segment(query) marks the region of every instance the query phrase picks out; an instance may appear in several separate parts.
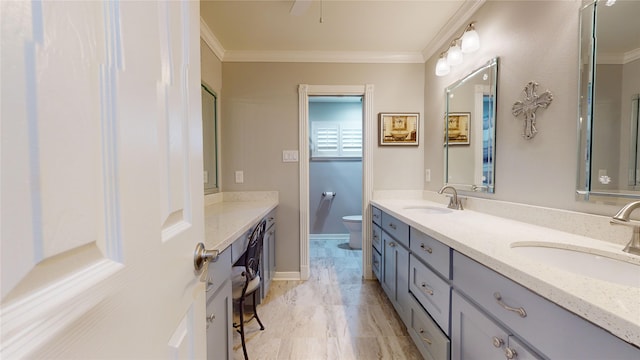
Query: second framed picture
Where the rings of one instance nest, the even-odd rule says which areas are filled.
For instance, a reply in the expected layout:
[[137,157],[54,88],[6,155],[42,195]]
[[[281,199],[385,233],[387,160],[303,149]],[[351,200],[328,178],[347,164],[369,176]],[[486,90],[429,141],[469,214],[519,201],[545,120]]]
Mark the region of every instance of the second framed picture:
[[419,113],[379,113],[379,145],[389,145],[393,146],[402,145],[408,145],[415,146],[419,145],[418,141],[419,137]]
[[445,134],[445,141],[450,145],[470,145],[470,135],[469,131],[470,127],[470,112],[460,112],[458,113],[448,113],[448,128]]

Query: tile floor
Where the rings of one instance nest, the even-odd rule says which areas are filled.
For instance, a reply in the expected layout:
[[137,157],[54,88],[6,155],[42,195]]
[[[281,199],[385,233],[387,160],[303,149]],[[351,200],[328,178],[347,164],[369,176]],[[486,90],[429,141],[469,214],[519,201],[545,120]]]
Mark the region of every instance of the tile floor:
[[[364,360],[379,359],[418,359],[422,358],[388,299],[377,281],[361,280],[361,250],[352,250],[347,247],[348,239],[310,240],[310,279],[306,281],[273,281],[269,293],[257,309],[266,329],[261,332],[255,319],[245,326],[248,352],[250,360],[271,359],[325,359],[329,360],[344,359]],[[234,333],[234,359],[243,359],[239,333]]]

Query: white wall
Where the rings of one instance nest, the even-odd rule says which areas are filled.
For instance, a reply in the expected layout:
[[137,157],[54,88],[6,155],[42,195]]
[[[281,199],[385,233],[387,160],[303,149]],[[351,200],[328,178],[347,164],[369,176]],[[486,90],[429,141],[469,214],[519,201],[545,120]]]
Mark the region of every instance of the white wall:
[[[374,85],[374,112],[421,112],[424,108],[424,64],[341,64],[319,63],[226,63],[222,64],[224,88],[222,104],[224,111],[222,118],[222,182],[224,191],[274,190],[279,191],[278,227],[276,253],[277,271],[282,272],[299,271],[299,190],[298,163],[282,163],[282,151],[298,149],[298,84],[323,85]],[[374,151],[374,189],[421,189],[423,184],[424,149],[420,138],[420,147],[377,147]],[[233,177],[236,170],[244,171],[244,184],[235,184]],[[368,126],[378,129],[377,122]]]

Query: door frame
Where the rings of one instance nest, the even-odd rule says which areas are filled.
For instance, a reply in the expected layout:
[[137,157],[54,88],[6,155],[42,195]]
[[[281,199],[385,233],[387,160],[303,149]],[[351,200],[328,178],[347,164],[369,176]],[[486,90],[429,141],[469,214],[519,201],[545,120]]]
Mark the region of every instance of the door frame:
[[362,270],[364,279],[373,279],[371,263],[371,246],[370,237],[366,235],[371,233],[371,211],[369,205],[372,198],[373,188],[373,150],[376,144],[375,129],[377,129],[373,111],[374,84],[356,85],[316,85],[300,84],[298,88],[299,96],[299,176],[300,182],[299,186],[300,230],[300,280],[307,280],[310,275],[309,232],[309,103],[309,96],[317,95],[322,96],[363,96],[363,136],[364,142],[362,160],[363,171],[362,182]]

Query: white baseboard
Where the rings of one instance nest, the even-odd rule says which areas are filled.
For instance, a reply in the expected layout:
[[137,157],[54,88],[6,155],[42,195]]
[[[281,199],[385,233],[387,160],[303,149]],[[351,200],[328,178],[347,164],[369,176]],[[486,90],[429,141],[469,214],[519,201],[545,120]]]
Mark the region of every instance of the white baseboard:
[[300,280],[301,280],[301,276],[300,272],[275,272],[272,280],[275,281]]

